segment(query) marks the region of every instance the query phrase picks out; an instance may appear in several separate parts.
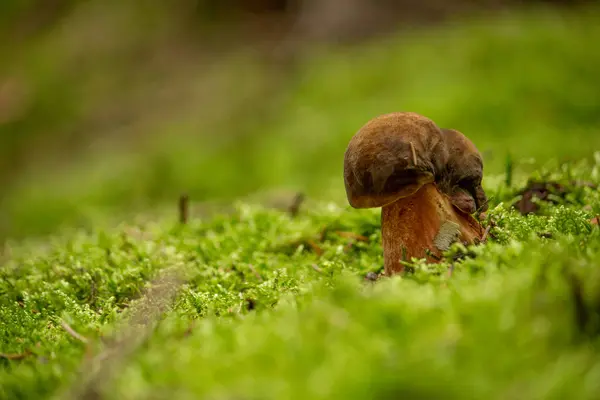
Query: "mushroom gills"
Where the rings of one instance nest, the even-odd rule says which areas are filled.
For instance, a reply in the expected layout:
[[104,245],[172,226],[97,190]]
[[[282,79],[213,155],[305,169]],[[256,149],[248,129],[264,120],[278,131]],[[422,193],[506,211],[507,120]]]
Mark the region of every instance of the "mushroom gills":
[[447,220],[441,226],[434,240],[434,244],[437,249],[441,251],[446,251],[450,248],[453,243],[457,241],[460,235],[461,230],[459,224],[453,221]]

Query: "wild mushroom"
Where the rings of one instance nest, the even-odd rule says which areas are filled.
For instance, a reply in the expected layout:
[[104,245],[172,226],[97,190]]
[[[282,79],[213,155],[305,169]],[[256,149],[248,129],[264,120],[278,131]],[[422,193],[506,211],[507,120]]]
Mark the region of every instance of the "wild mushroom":
[[426,258],[433,263],[457,239],[469,244],[482,237],[483,229],[471,214],[479,207],[484,210],[488,201],[481,187],[482,167],[481,156],[473,144],[458,131],[439,128],[432,120],[412,112],[399,112],[379,116],[366,123],[351,139],[344,156],[344,180],[347,197],[350,205],[355,208],[366,208],[381,207],[381,222],[385,274],[389,275],[403,271],[401,260],[409,260],[413,257]]
[[449,156],[445,170],[440,176],[437,183],[441,191],[449,195],[454,206],[466,213],[472,214],[479,210],[485,212],[488,208],[488,201],[481,184],[483,176],[483,161],[481,155],[475,146],[467,137],[457,130],[451,129],[441,129],[445,141]]

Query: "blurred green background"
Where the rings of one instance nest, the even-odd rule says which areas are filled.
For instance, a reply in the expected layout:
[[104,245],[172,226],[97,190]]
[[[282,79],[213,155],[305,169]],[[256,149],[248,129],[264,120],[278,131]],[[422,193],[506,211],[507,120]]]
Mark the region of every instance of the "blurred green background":
[[129,213],[142,213],[174,202],[185,191],[194,201],[231,200],[251,193],[277,188],[303,192],[312,198],[345,202],[342,177],[343,152],[351,136],[369,119],[384,112],[407,110],[422,113],[443,126],[462,130],[484,154],[486,175],[501,174],[509,153],[523,170],[544,162],[588,157],[600,147],[600,23],[600,9],[591,2],[529,2],[527,7],[517,1],[389,1],[383,0],[229,1],[187,0],[142,2],[109,0],[3,0],[0,9],[0,239],[46,234],[66,226],[89,226],[99,218],[118,218]]

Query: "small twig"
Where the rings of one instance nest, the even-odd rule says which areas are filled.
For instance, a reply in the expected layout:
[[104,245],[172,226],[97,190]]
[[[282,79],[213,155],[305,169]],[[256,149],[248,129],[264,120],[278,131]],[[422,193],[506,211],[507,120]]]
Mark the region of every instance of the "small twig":
[[97,286],[96,282],[99,278],[99,276],[96,272],[92,277],[90,285],[90,291],[89,300],[88,300],[90,305],[95,308],[96,304],[97,290]]
[[323,242],[325,239],[327,233],[329,229],[329,226],[325,225],[320,232],[319,237],[319,242]]
[[90,290],[90,296],[89,303],[92,305],[94,305],[96,300],[96,285],[94,280],[91,281]]
[[359,241],[368,242],[369,240],[368,238],[362,235],[357,234],[352,232],[336,231],[336,234],[343,237],[355,239]]
[[417,158],[415,149],[413,143],[411,142],[413,141],[409,142],[411,149],[413,160],[413,166],[416,166],[417,164]]
[[438,256],[431,251],[432,250],[428,249],[429,248],[425,249],[425,254],[430,257],[436,260],[436,261],[440,261],[444,258]]
[[488,225],[485,230],[483,235],[482,238],[481,242],[485,242],[486,241],[488,236],[491,229],[491,225]]
[[307,240],[307,242],[306,242],[313,250],[317,255],[317,256],[321,256],[323,253],[323,251],[315,242],[311,240]]
[[257,278],[258,280],[262,281],[263,279],[262,277],[252,264],[247,265],[252,272]]
[[23,353],[11,354],[4,353],[0,353],[0,358],[3,358],[9,360],[20,360],[25,358],[33,354],[31,351],[27,350]]
[[78,333],[64,321],[61,320],[61,325],[66,332],[71,336],[77,340],[85,344],[89,343],[88,339]]
[[294,217],[298,214],[300,207],[303,202],[305,198],[305,197],[303,193],[299,192],[300,193],[297,193],[292,201],[292,204],[288,207],[288,211],[292,217]]
[[[185,281],[183,274],[182,266],[178,265],[171,268],[150,284],[143,297],[133,305],[130,317],[123,324],[121,331],[114,342],[100,353],[94,356],[87,357],[81,367],[75,386],[69,388],[62,398],[81,399],[99,399],[104,397],[104,389],[123,366],[126,360],[130,358],[136,349],[146,342],[158,323],[160,316],[164,314],[168,306],[172,301]],[[68,325],[62,325],[66,330]],[[89,350],[93,346],[87,346]]]
[[452,276],[454,268],[454,264],[451,264],[448,269],[447,278],[444,282],[443,280],[440,286],[443,288],[447,288],[448,286],[447,282]]
[[510,153],[508,153],[506,158],[505,171],[505,184],[509,189],[512,185],[513,177],[513,161],[512,157]]
[[488,197],[490,198],[486,198],[486,200],[477,208],[475,212],[478,217],[481,215],[482,211],[485,206],[489,206],[491,199],[492,201],[495,197],[493,196]]
[[345,247],[344,245],[344,253],[346,253],[350,251],[354,243],[352,240],[349,240],[347,244],[346,245]]
[[193,333],[195,326],[195,321],[192,321],[188,326],[184,332],[180,335],[180,338],[185,338],[189,336]]
[[181,224],[187,224],[189,216],[189,198],[187,194],[182,194],[179,199],[178,207],[179,209],[179,220]]
[[448,278],[451,278],[455,267],[454,268],[454,264],[451,264],[448,269]]
[[316,264],[312,264],[311,266],[315,271],[319,273],[323,273],[322,269],[317,266]]

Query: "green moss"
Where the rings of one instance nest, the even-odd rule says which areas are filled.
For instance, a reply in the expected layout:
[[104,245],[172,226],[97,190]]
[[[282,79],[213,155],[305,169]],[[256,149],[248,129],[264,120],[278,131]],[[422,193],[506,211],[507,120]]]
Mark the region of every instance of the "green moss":
[[[600,36],[594,8],[559,18],[555,11],[512,14],[490,22],[471,21],[411,37],[394,36],[358,46],[312,53],[299,67],[271,115],[204,121],[204,115],[180,115],[153,125],[157,139],[147,142],[134,158],[126,152],[100,152],[74,161],[62,172],[35,172],[2,193],[0,232],[14,237],[0,254],[0,399],[48,398],[84,381],[78,373],[90,355],[84,344],[66,331],[65,323],[89,340],[93,354],[105,354],[155,278],[172,267],[181,268],[186,280],[147,341],[115,366],[101,359],[112,374],[100,380],[106,398],[320,399],[339,398],[549,398],[594,399],[600,389],[600,269],[600,229],[591,219],[600,214],[600,165],[597,109],[598,53],[593,51]],[[463,130],[484,153],[486,170],[483,184],[492,202],[482,224],[489,228],[489,241],[477,246],[453,245],[439,265],[410,259],[405,275],[373,282],[365,277],[383,269],[379,210],[355,210],[346,205],[340,164],[349,138],[371,116],[402,109],[420,112],[447,126]],[[94,104],[77,89],[56,91],[67,79],[60,61],[65,57],[59,34],[22,51],[24,71],[38,96],[24,120],[4,128],[0,141],[39,134],[44,126],[60,131]],[[231,213],[193,218],[187,226],[177,226],[172,215],[156,212],[186,190],[193,200],[232,197],[264,187],[281,186],[306,191],[308,199],[296,217],[248,202],[238,202]],[[548,197],[535,215],[522,216],[512,207],[529,181],[557,181],[565,191]],[[229,78],[252,77],[244,93],[253,93],[270,76],[247,57],[233,58],[222,65],[223,88],[235,89]],[[111,77],[110,62],[94,64],[92,75]],[[145,217],[138,223],[120,213],[133,210]],[[18,237],[51,232],[55,236],[17,241]],[[87,230],[58,231],[59,226],[85,225]],[[83,68],[76,81],[84,85],[88,78]]]
[[[170,266],[183,266],[187,280],[149,341],[113,369],[113,376],[102,384],[108,398],[386,398],[399,396],[449,398],[593,398],[598,390],[600,315],[600,271],[596,266],[600,251],[600,230],[589,222],[593,214],[587,206],[599,207],[598,191],[588,188],[567,203],[549,206],[540,215],[521,216],[499,198],[513,199],[522,187],[507,188],[500,186],[487,188],[494,201],[483,224],[492,226],[488,243],[467,248],[456,244],[448,252],[446,261],[433,266],[413,259],[406,275],[370,282],[364,279],[368,272],[381,270],[382,261],[379,212],[321,203],[293,218],[284,212],[238,203],[233,214],[192,221],[187,226],[177,226],[168,220],[58,237],[41,248],[34,244],[13,244],[11,259],[0,268],[0,343],[3,353],[35,353],[21,360],[3,360],[0,369],[0,398],[45,398],[79,382],[76,371],[84,359],[85,347],[60,326],[63,320],[85,337],[108,346],[120,321],[127,317],[149,281]],[[562,166],[553,173],[557,182],[585,178],[593,185],[600,181],[589,174],[600,164],[587,162]],[[359,240],[338,232],[349,232],[366,237]]]

